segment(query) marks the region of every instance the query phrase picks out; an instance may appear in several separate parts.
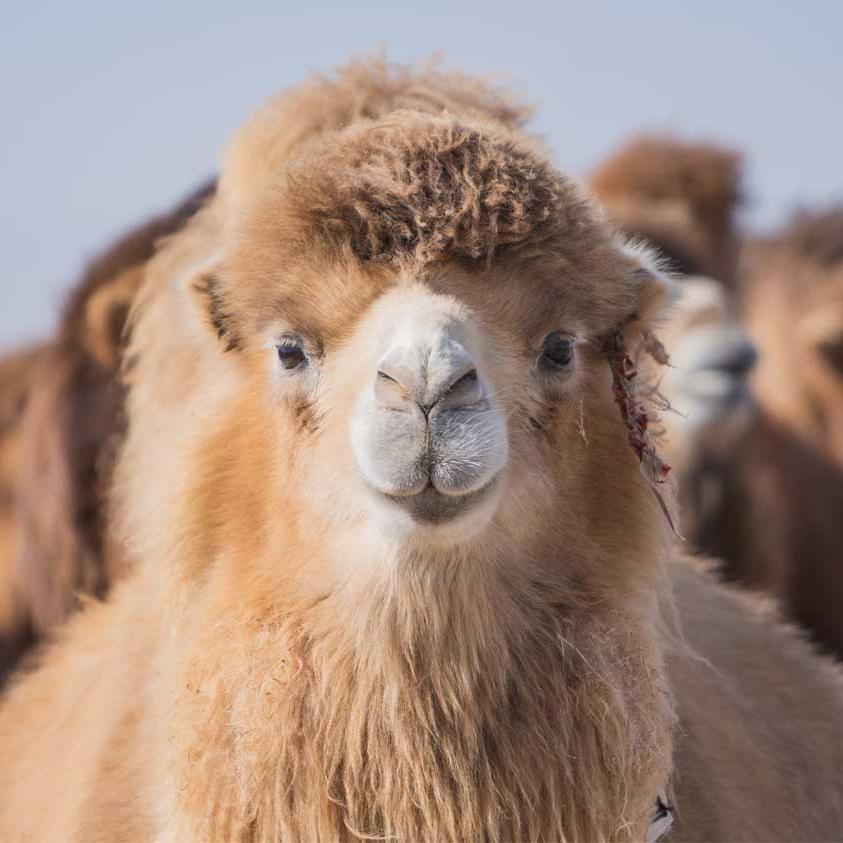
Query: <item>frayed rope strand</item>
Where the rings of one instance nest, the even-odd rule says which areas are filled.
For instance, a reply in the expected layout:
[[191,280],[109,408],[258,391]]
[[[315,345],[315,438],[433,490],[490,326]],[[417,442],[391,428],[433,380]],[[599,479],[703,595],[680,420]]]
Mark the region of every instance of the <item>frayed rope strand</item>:
[[[642,473],[650,485],[674,535],[683,540],[671,507],[661,488],[667,483],[671,468],[660,456],[648,428],[652,420],[644,403],[637,394],[635,380],[638,374],[637,368],[626,348],[622,329],[614,333],[605,343],[605,351],[612,375],[612,386],[613,396],[629,433],[628,437],[631,448],[637,456]],[[667,354],[659,341],[649,331],[644,337],[642,349],[661,365],[668,363]]]

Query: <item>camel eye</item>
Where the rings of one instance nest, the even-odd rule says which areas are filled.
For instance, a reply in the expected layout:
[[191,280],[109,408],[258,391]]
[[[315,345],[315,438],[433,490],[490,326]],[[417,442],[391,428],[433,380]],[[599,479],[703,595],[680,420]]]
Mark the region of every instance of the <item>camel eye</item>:
[[301,337],[290,335],[282,338],[276,347],[279,361],[285,370],[294,370],[303,366],[309,361]]
[[539,366],[546,370],[557,370],[569,366],[573,359],[574,347],[574,338],[562,332],[557,331],[551,333],[545,338],[539,358]]

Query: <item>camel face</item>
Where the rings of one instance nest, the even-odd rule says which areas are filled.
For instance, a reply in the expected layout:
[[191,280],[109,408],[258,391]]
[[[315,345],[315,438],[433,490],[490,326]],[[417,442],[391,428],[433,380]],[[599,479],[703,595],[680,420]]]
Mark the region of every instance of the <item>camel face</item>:
[[[332,522],[352,520],[371,526],[370,534],[390,541],[455,545],[478,539],[496,522],[512,529],[525,505],[540,511],[555,486],[568,496],[589,471],[588,436],[612,436],[616,414],[605,372],[601,370],[600,328],[572,319],[570,298],[547,311],[546,285],[538,274],[515,295],[506,287],[511,274],[501,269],[445,267],[379,272],[377,281],[370,278],[366,304],[342,297],[336,302],[337,312],[346,314],[346,325],[320,326],[318,309],[303,305],[292,318],[280,318],[256,335],[258,391],[273,396],[274,405],[265,424],[273,426],[280,472],[290,472],[305,493],[309,509]],[[366,286],[365,272],[349,268],[346,280],[356,292]],[[609,431],[599,432],[603,425],[591,404],[610,413]],[[297,442],[294,462],[283,453],[288,442]]]
[[[238,571],[261,569],[272,584],[290,579],[309,593],[329,578],[394,570],[426,546],[496,562],[495,572],[507,569],[502,549],[516,542],[530,548],[530,561],[564,557],[572,576],[584,559],[582,577],[623,568],[623,577],[642,574],[616,562],[618,542],[635,547],[635,559],[658,560],[664,538],[664,520],[640,517],[659,508],[629,440],[633,422],[618,409],[608,357],[611,342],[623,334],[631,353],[669,298],[668,283],[651,265],[646,251],[627,250],[584,195],[529,146],[498,129],[459,124],[446,117],[411,115],[346,129],[313,144],[243,205],[216,203],[151,267],[133,333],[130,411],[136,422],[121,463],[122,531],[166,554],[197,542],[196,559],[225,547]],[[599,532],[603,564],[584,553],[607,509],[614,511],[610,530]],[[288,560],[308,558],[301,547],[320,538],[320,561],[302,570]],[[187,490],[166,480],[174,476],[191,478]]]
[[688,276],[681,283],[682,296],[663,337],[672,365],[665,370],[660,389],[675,412],[664,413],[663,419],[666,431],[666,447],[669,461],[681,470],[686,469],[702,446],[709,454],[714,447],[718,452],[727,450],[745,430],[752,417],[753,405],[749,390],[749,377],[755,365],[757,354],[748,337],[732,316],[727,290],[718,282],[702,276]]

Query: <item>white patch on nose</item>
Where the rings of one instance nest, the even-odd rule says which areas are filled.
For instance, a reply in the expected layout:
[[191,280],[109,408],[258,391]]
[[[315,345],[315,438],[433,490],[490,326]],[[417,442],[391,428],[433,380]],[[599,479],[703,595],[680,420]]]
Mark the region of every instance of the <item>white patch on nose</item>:
[[451,337],[446,329],[439,328],[430,335],[418,334],[394,343],[378,363],[375,396],[385,404],[398,409],[405,402],[414,402],[426,412],[447,398],[450,406],[463,406],[480,401],[486,394],[476,369],[474,360],[462,343]]
[[508,439],[504,415],[487,387],[488,379],[482,357],[482,344],[468,317],[452,299],[434,294],[402,291],[374,317],[378,327],[381,352],[356,407],[351,426],[352,444],[358,468],[369,489],[380,495],[379,506],[419,524],[433,525],[458,520],[467,512],[491,507],[491,487],[508,460]]

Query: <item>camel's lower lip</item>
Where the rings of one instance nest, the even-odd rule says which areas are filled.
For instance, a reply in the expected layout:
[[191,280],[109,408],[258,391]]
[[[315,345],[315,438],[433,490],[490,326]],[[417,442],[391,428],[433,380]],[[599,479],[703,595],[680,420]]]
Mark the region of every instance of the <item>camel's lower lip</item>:
[[495,485],[495,478],[481,488],[467,494],[458,496],[443,494],[430,485],[418,494],[400,496],[378,493],[380,497],[386,499],[406,512],[417,522],[429,524],[441,524],[455,519],[486,499]]

